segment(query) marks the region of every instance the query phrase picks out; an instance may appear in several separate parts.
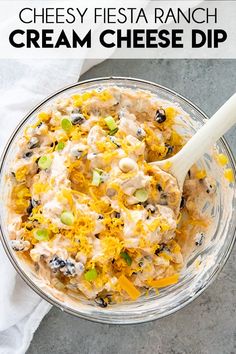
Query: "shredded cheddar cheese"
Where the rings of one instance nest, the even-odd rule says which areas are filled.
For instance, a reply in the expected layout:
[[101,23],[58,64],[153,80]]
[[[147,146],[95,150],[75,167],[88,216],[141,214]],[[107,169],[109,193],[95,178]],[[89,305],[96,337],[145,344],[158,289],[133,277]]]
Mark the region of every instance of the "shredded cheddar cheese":
[[135,287],[129,279],[123,275],[122,274],[119,278],[119,284],[122,290],[126,291],[132,300],[136,300],[141,294],[139,290]]
[[161,288],[171,285],[176,284],[178,282],[179,276],[180,275],[176,274],[175,275],[161,279],[154,280],[150,281],[150,284],[152,287]]

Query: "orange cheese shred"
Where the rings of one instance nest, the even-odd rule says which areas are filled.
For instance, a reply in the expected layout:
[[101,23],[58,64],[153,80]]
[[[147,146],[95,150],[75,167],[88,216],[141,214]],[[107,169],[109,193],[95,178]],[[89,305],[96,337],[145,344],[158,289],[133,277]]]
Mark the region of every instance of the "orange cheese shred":
[[118,280],[120,286],[123,290],[127,292],[127,293],[130,297],[132,300],[136,300],[141,294],[139,290],[135,287],[129,279],[123,275],[121,275]]
[[179,274],[174,274],[174,275],[164,278],[150,281],[150,286],[158,288],[162,288],[167,286],[172,285],[178,282],[179,278]]

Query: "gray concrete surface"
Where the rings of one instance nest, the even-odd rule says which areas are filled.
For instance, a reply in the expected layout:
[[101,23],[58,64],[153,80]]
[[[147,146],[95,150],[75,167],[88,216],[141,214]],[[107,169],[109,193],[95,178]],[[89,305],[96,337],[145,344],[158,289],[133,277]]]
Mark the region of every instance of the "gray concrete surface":
[[[229,259],[223,270],[213,284],[194,302],[178,312],[166,318],[150,323],[126,326],[116,326],[97,324],[75,318],[54,308],[50,312],[45,318],[36,332],[27,354],[45,354],[49,353],[66,354],[76,353],[81,354],[154,354],[232,354],[236,352],[236,258],[234,249]],[[113,75],[122,76],[131,76],[151,80],[171,88],[184,95],[202,108],[206,113],[211,114],[236,90],[236,60],[109,60],[94,68],[84,75],[83,79],[88,78]],[[236,129],[232,129],[227,137],[235,155],[236,153]]]

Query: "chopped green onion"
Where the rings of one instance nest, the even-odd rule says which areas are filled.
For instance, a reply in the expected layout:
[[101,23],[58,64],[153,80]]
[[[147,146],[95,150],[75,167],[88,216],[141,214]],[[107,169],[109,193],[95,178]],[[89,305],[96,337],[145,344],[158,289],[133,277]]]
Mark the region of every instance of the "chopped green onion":
[[41,156],[39,160],[38,159],[38,164],[39,168],[44,170],[50,168],[50,167],[52,163],[52,159],[48,156]]
[[48,230],[44,229],[39,229],[37,230],[36,230],[34,234],[34,238],[38,240],[39,241],[48,241],[49,239],[49,234]]
[[118,127],[114,129],[109,132],[109,135],[115,135],[118,130]]
[[127,252],[121,252],[120,255],[130,267],[131,263],[132,265],[132,259]]
[[110,130],[110,131],[114,131],[115,129],[119,130],[118,129],[117,125],[113,117],[111,116],[107,116],[109,117],[104,118],[105,122]]
[[62,223],[69,226],[73,225],[73,224],[75,220],[73,213],[66,211],[64,211],[61,215],[60,219]]
[[99,170],[95,169],[94,171],[93,169],[92,185],[95,186],[99,186],[102,181],[102,175],[101,177],[102,172],[99,172],[102,170]]
[[89,270],[84,274],[85,280],[86,280],[90,282],[96,279],[97,277],[97,272],[95,268]]
[[72,127],[72,123],[70,119],[64,118],[63,120],[62,118],[61,125],[62,129],[66,131],[68,133],[69,133]]
[[148,193],[146,189],[142,188],[141,189],[137,189],[134,194],[134,195],[137,199],[138,201],[142,203],[146,201],[148,198]]
[[58,142],[58,143],[56,147],[57,152],[58,151],[62,151],[63,150],[65,146],[64,142]]

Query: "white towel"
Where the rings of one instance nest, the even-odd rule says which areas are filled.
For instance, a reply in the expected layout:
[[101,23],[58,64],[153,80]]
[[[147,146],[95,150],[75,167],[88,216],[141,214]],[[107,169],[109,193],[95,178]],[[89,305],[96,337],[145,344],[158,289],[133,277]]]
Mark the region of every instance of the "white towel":
[[[95,60],[26,60],[22,61],[18,60],[0,60],[0,76],[1,80],[0,95],[1,102],[0,109],[0,152],[1,152],[9,136],[12,132],[17,124],[32,107],[48,95],[68,84],[76,82],[81,74],[99,62]],[[7,257],[0,243],[0,277],[1,281],[0,292],[0,354],[23,354],[27,350],[34,333],[42,319],[52,306],[42,299],[28,287],[16,272]]]

